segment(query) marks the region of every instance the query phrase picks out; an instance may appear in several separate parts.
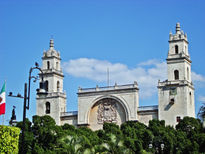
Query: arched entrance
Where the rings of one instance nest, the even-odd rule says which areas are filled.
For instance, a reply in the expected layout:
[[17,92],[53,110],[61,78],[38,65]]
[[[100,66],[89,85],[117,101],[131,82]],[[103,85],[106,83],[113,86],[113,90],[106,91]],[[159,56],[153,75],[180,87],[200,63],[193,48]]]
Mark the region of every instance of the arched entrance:
[[115,123],[119,125],[126,121],[126,114],[124,109],[120,102],[119,103],[116,99],[110,98],[104,98],[99,100],[91,107],[88,118],[89,122],[89,127],[93,130],[102,129],[103,125],[104,122]]

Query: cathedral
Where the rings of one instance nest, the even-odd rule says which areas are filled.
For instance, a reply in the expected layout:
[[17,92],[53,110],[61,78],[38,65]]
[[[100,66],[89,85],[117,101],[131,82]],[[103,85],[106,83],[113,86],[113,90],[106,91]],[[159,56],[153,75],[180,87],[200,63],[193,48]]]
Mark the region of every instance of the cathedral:
[[[66,112],[66,94],[63,89],[63,82],[64,76],[61,67],[61,60],[59,52],[54,49],[54,42],[51,38],[49,49],[43,53],[42,62],[42,68],[44,79],[46,84],[47,96],[37,91],[36,104],[37,115],[41,116],[44,115],[49,115],[56,120],[57,125],[62,125],[66,123],[73,125],[77,127],[84,126],[88,127],[94,130],[102,129],[104,121],[105,122],[115,123],[119,125],[127,121],[138,121],[147,125],[150,120],[154,119],[165,120],[166,125],[174,126],[185,116],[195,117],[194,87],[191,78],[191,62],[189,54],[187,34],[180,29],[180,24],[176,23],[176,30],[175,34],[169,33],[169,49],[167,59],[167,75],[168,79],[164,81],[158,81],[158,85],[156,85],[158,89],[158,105],[150,106],[139,106],[139,88],[136,81],[131,81],[133,84],[121,85],[114,84],[116,85],[106,87],[82,88],[79,87],[78,92],[78,111]],[[42,76],[42,72],[38,75]],[[41,86],[41,80],[40,82],[40,88]]]

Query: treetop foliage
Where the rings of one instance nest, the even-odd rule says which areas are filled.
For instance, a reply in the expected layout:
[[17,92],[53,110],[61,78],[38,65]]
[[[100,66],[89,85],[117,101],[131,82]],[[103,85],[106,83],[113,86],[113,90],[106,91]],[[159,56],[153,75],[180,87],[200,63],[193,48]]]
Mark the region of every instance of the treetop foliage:
[[0,153],[12,153],[17,154],[18,152],[18,146],[20,130],[19,128],[15,127],[6,126],[0,125]]
[[[148,126],[145,125],[137,121],[128,121],[119,126],[113,123],[104,123],[102,130],[93,131],[89,128],[85,127],[75,128],[74,126],[67,124],[62,125],[64,126],[57,126],[52,118],[48,116],[34,116],[31,123],[27,118],[26,123],[25,141],[26,143],[24,146],[28,154],[29,153],[57,153],[82,154],[80,153],[89,154],[95,153],[102,154],[118,154],[122,153],[124,154],[159,153],[180,153],[184,154],[199,153],[205,153],[205,134],[204,130],[200,121],[194,118],[186,117],[182,120],[179,123],[176,127],[176,129],[170,126],[165,126],[165,121],[153,120],[150,121]],[[21,128],[22,124],[20,121],[17,126]]]

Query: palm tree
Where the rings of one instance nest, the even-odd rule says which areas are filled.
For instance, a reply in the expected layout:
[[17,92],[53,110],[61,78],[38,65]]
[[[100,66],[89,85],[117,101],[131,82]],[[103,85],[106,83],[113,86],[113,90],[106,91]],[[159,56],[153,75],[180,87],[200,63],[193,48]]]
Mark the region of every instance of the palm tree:
[[198,111],[198,116],[201,120],[202,118],[203,123],[203,127],[205,127],[205,104],[204,102],[202,107],[201,105],[199,112]]
[[110,133],[109,135],[108,133],[108,139],[110,139],[106,142],[102,144],[102,145],[106,151],[105,152],[105,153],[110,154],[130,154],[132,153],[130,149],[126,148],[124,145],[123,140],[122,140],[118,137],[115,135]]
[[82,153],[83,148],[81,142],[82,142],[81,138],[80,138],[76,136],[72,136],[68,135],[69,136],[64,136],[60,139],[59,140],[58,142],[61,148],[60,147],[59,151],[70,154],[78,154]]

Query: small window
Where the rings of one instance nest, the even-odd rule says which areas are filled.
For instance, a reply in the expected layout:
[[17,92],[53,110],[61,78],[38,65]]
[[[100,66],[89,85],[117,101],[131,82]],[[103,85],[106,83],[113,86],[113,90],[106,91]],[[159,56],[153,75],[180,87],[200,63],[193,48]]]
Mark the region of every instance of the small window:
[[48,102],[46,102],[46,114],[50,114],[50,103]]
[[176,122],[180,122],[181,121],[181,117],[179,116],[176,117]]
[[57,91],[61,90],[60,89],[60,83],[61,82],[57,81]]
[[175,54],[178,54],[178,45],[175,45]]
[[175,70],[174,73],[175,80],[179,80],[179,71],[177,70]]
[[47,61],[47,69],[50,69],[50,63],[51,62]]
[[48,84],[49,84],[47,80],[45,82],[45,90],[48,91]]

